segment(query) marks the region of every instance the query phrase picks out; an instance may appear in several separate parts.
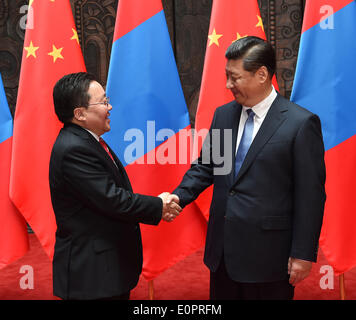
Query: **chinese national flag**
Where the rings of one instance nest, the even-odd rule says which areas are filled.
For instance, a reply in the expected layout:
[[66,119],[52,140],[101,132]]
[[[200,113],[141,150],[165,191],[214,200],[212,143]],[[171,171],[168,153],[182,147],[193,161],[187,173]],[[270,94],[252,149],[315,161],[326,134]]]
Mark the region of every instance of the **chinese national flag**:
[[[266,39],[263,25],[258,5],[257,0],[223,0],[225,1],[214,0],[212,10],[206,52],[200,94],[196,116],[195,127],[196,132],[203,130],[209,129],[216,108],[231,101],[234,98],[226,86],[225,64],[226,65],[225,51],[232,42],[246,36],[255,36]],[[212,188],[209,188],[202,193],[196,201],[204,216],[208,219],[210,202],[211,202]],[[206,135],[200,133],[201,140],[195,139],[194,144],[195,144],[194,151],[196,152],[201,150],[202,141]],[[274,77],[274,87],[278,90],[277,84]],[[198,157],[198,154],[193,154],[194,159]],[[198,133],[195,137],[199,137]]]
[[52,147],[61,126],[55,114],[52,95],[54,85],[61,77],[68,73],[85,71],[84,61],[82,56],[69,0],[30,0],[27,27],[25,37],[16,109],[14,121],[13,148],[11,167],[10,196],[13,202],[30,225],[50,258],[52,259],[55,239],[56,224],[51,202],[48,177],[49,171],[49,160]]

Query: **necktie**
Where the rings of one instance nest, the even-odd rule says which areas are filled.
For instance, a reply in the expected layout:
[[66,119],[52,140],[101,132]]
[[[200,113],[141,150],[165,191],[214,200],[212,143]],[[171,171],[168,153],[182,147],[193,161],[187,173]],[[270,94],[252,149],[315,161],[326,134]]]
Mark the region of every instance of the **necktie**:
[[254,115],[255,115],[251,108],[247,110],[248,117],[246,121],[240,143],[236,154],[235,163],[235,177],[237,176],[246,155],[252,142],[253,131],[254,125]]
[[104,149],[108,154],[114,163],[115,163],[114,159],[107,146],[104,140],[100,137],[99,138],[99,142]]

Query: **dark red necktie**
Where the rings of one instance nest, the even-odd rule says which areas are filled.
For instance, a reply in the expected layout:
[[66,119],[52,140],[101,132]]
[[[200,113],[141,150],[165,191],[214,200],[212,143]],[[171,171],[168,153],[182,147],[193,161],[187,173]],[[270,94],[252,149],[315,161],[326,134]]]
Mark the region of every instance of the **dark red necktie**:
[[114,159],[108,148],[108,147],[105,142],[100,136],[99,138],[99,142],[104,149],[108,154],[114,163],[115,163]]

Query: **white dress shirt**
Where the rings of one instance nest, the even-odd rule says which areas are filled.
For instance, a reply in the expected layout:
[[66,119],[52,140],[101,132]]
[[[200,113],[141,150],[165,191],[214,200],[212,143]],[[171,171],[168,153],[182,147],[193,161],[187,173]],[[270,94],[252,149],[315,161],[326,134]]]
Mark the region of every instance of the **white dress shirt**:
[[[100,137],[98,135],[91,131],[85,128],[83,128],[87,131],[100,143],[99,141]],[[115,161],[112,162],[114,163],[116,167],[118,167]]]
[[87,131],[99,142],[99,136],[93,132],[85,128],[83,128]]
[[[251,109],[255,113],[254,120],[254,124],[252,140],[254,139],[264,120],[267,113],[273,102],[277,96],[277,92],[272,85],[272,90],[270,94],[263,100],[253,107]],[[237,139],[236,148],[236,153],[240,143],[246,120],[247,122],[248,115],[246,111],[251,108],[243,106],[242,109],[239,123]]]

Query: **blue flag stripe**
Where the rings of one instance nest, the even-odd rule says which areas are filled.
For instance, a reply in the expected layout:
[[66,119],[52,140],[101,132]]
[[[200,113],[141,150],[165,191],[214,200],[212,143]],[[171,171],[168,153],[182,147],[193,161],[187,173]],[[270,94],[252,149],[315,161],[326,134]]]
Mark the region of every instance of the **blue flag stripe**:
[[352,2],[348,5],[333,15],[334,23],[333,29],[322,29],[319,24],[306,31],[302,35],[296,72],[291,100],[319,115],[321,119],[325,146],[327,151],[356,134],[356,111],[354,74],[356,74],[356,43],[354,35],[356,34],[356,3]]
[[[132,128],[141,131],[144,136],[144,148],[139,150],[132,161],[139,158],[165,141],[171,136],[189,125],[189,116],[179,78],[163,10],[161,11],[113,43],[107,87],[107,93],[113,108],[111,112],[111,131],[105,134],[105,138],[123,163],[125,165],[129,164],[124,157],[125,150],[133,141],[124,141],[125,134]],[[162,141],[156,141],[153,136],[148,137],[147,131],[156,133],[164,128],[167,135]]]
[[13,128],[13,122],[12,118],[7,101],[7,100],[2,80],[0,73],[0,143],[1,143],[8,139],[12,136]]

